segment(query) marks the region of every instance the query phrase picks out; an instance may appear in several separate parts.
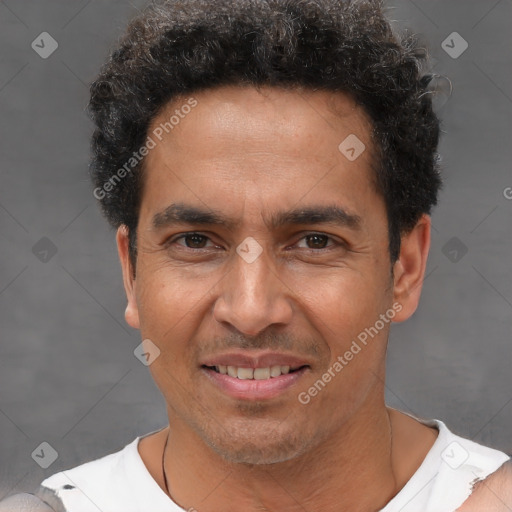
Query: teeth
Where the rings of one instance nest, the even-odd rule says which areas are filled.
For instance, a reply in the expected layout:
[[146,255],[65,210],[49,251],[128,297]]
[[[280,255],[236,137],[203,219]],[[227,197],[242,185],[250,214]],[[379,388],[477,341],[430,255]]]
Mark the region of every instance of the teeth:
[[277,365],[278,366],[272,366],[270,369],[270,376],[272,377],[276,377],[281,375],[281,366]]
[[254,370],[251,368],[247,368],[239,367],[238,370],[237,375],[238,379],[244,380],[253,379],[254,375]]
[[269,379],[270,377],[270,368],[258,368],[254,370],[254,379],[256,380],[260,380]]
[[269,367],[257,368],[251,368],[219,365],[215,366],[216,372],[235,378],[242,380],[264,380],[277,377],[290,373],[290,366],[286,365],[281,366],[277,365]]

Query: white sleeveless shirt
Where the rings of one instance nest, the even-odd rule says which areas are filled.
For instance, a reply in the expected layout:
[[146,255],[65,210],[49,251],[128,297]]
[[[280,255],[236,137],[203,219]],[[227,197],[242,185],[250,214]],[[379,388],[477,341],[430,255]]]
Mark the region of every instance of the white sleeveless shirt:
[[[67,512],[184,512],[164,492],[149,473],[138,451],[138,442],[142,438],[138,437],[118,452],[53,475],[42,482],[42,487],[53,491],[61,500]],[[458,436],[449,431],[441,420],[422,421],[423,424],[439,429],[438,437],[422,464],[403,488],[380,512],[453,512],[463,504],[470,495],[474,484],[492,474],[511,457],[504,453]]]

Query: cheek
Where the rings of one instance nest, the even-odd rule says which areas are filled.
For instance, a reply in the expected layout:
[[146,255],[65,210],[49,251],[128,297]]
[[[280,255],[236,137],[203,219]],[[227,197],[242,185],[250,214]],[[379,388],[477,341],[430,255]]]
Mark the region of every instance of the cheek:
[[189,284],[185,286],[182,280],[176,278],[171,272],[159,270],[150,274],[141,272],[139,276],[140,281],[137,296],[139,310],[141,339],[150,339],[160,350],[158,358],[149,366],[149,370],[158,388],[169,403],[175,405],[187,400],[187,394],[183,389],[190,389],[191,383],[191,368],[194,363],[193,348],[190,342],[197,330],[197,314],[196,310],[200,297],[196,296],[195,288]]
[[207,293],[215,282],[211,272],[200,272],[194,271],[194,267],[187,268],[187,265],[178,265],[174,266],[162,261],[163,257],[159,256],[154,258],[150,258],[142,266],[138,277],[140,281],[138,285],[138,303],[144,314],[142,316],[154,316],[157,312],[165,313],[162,320],[180,317],[193,310],[195,306],[199,306]]
[[314,279],[300,279],[306,276],[295,276],[289,283],[290,290],[297,290],[297,298],[305,307],[312,323],[324,325],[331,337],[340,335],[344,338],[354,334],[354,329],[364,328],[369,320],[373,324],[380,313],[386,310],[387,294],[384,284],[378,284],[379,277],[376,272],[363,272],[359,270],[345,268],[327,270],[324,275],[316,275]]
[[[307,318],[308,323],[317,331],[325,358],[315,373],[314,382],[323,375],[330,381],[329,390],[317,402],[327,407],[334,406],[340,401],[354,405],[358,402],[375,380],[385,358],[387,338],[390,324],[381,325],[380,316],[389,309],[390,292],[389,284],[381,268],[372,259],[363,271],[361,267],[355,268],[332,269],[322,277],[317,275],[315,280],[301,280],[301,298],[304,309],[303,313]],[[376,321],[380,328],[375,330]],[[330,369],[331,375],[326,374]]]
[[138,278],[140,280],[137,286],[137,300],[142,336],[151,339],[159,346],[165,346],[166,351],[177,353],[187,346],[187,341],[192,336],[195,323],[194,319],[198,317],[201,306],[204,302],[205,295],[209,286],[201,280],[191,281],[181,276],[179,271],[161,268],[142,271]]

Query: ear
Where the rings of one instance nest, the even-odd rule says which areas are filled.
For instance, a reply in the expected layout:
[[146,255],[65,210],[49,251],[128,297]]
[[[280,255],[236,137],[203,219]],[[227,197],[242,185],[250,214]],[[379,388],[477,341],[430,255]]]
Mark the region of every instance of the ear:
[[116,237],[117,245],[123,276],[123,281],[128,303],[125,312],[125,318],[127,323],[132,327],[136,329],[140,328],[138,309],[136,299],[136,279],[135,279],[129,253],[129,234],[127,226],[121,225],[117,231]]
[[421,293],[430,245],[431,229],[431,221],[429,215],[423,215],[418,221],[414,228],[408,233],[402,236],[400,252],[398,260],[394,263],[394,301],[401,304],[402,308],[396,315],[393,320],[395,322],[402,322],[411,317],[417,308]]

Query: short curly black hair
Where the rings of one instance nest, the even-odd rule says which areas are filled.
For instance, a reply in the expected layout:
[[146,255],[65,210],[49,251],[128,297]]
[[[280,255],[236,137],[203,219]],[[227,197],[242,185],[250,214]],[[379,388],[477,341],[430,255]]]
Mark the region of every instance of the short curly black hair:
[[383,2],[379,0],[162,0],[153,2],[132,22],[91,86],[89,110],[96,127],[91,141],[93,154],[90,170],[97,198],[101,200],[102,211],[113,226],[126,225],[129,231],[131,262],[136,263],[136,235],[142,187],[143,160],[113,184],[112,178],[144,143],[150,123],[169,101],[202,90],[227,85],[269,86],[315,90],[340,91],[350,95],[364,110],[372,122],[372,139],[377,160],[374,172],[378,189],[385,201],[388,216],[390,257],[392,263],[398,259],[401,235],[412,229],[423,213],[429,214],[436,202],[441,183],[437,151],[441,123],[433,110],[429,85],[433,75],[426,70],[429,55],[414,35],[394,31],[384,14]]

